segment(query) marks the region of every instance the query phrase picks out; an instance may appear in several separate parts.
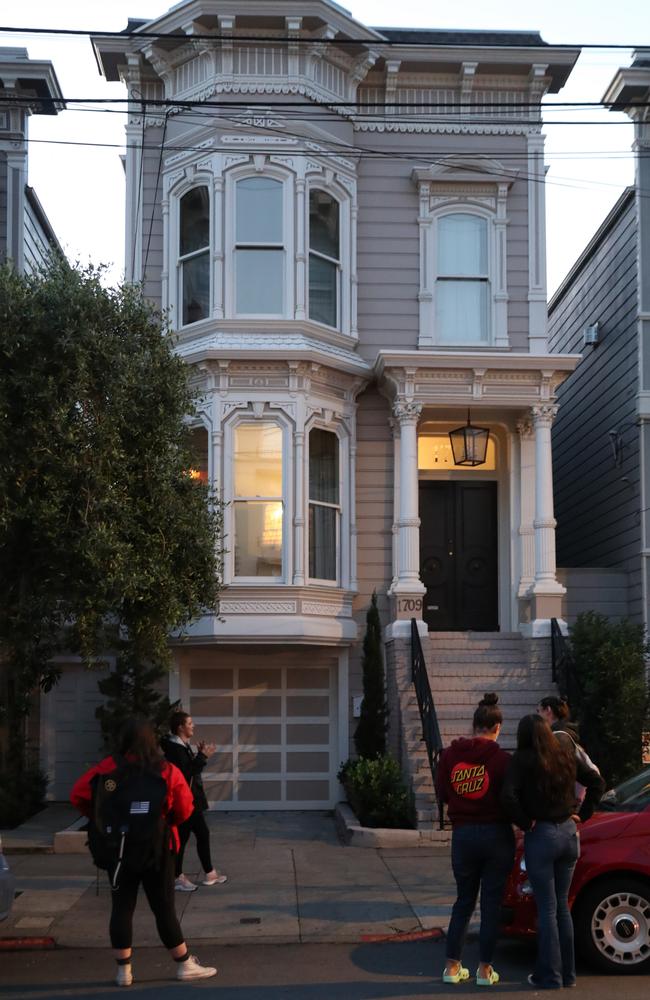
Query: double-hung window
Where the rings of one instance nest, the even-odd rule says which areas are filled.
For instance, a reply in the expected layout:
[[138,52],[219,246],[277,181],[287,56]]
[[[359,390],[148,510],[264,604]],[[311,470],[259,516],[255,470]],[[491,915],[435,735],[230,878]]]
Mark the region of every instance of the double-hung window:
[[340,244],[339,203],[330,195],[322,190],[311,189],[309,200],[309,319],[337,328],[340,324]]
[[182,325],[187,325],[207,317],[209,313],[210,293],[210,223],[209,218],[210,202],[208,188],[204,186],[199,186],[190,190],[180,199],[179,210],[179,278],[180,282],[179,297],[181,304]]
[[444,214],[437,219],[436,261],[436,339],[439,343],[456,345],[488,343],[490,335],[489,326],[489,310],[490,300],[488,246],[488,224],[486,219],[469,213]]
[[235,229],[235,291],[236,313],[240,315],[283,315],[285,310],[284,300],[286,253],[284,226],[284,184],[274,178],[262,176],[250,176],[238,180],[236,184]]
[[339,446],[337,434],[317,428],[310,430],[309,440],[309,578],[337,582],[339,574],[338,569],[340,506],[339,462]]
[[234,574],[235,578],[278,578],[283,576],[283,529],[284,515],[283,492],[283,432],[279,425],[269,420],[253,423],[241,423],[234,430]]

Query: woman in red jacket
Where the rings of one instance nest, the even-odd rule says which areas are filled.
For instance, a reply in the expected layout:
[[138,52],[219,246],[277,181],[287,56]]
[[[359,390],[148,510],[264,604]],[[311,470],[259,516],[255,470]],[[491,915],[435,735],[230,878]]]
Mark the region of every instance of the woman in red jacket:
[[473,715],[473,737],[455,740],[442,754],[437,769],[436,784],[439,800],[446,802],[453,831],[451,858],[457,893],[447,934],[446,963],[442,978],[444,983],[457,984],[469,979],[470,974],[461,961],[468,926],[480,891],[481,918],[479,940],[479,966],[476,972],[476,985],[490,987],[499,983],[499,976],[491,964],[497,940],[500,905],[506,881],[514,860],[514,833],[499,799],[510,755],[497,744],[502,722],[497,695],[490,692],[484,696]]
[[[174,857],[179,848],[178,825],[189,817],[193,808],[192,795],[184,778],[178,769],[164,760],[152,726],[147,720],[131,719],[124,725],[115,755],[105,758],[79,778],[72,789],[71,802],[85,816],[91,817],[93,797],[93,778],[115,772],[121,766],[139,773],[151,774],[163,779],[167,789],[161,812],[166,822],[168,833],[159,862],[139,871],[126,865],[120,868],[119,877],[113,872],[112,905],[109,932],[117,964],[117,986],[130,986],[133,980],[131,965],[133,915],[141,883],[154,917],[161,941],[169,950],[177,965],[177,979],[190,980],[207,978],[216,975],[216,968],[201,966],[197,959],[190,955],[175,911],[174,894]],[[132,813],[147,811],[149,802],[133,802],[130,809]]]

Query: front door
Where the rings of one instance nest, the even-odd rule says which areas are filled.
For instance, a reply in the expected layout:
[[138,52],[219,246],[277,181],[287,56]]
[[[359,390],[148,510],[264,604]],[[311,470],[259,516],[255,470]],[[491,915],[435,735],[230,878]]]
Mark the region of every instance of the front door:
[[491,631],[498,630],[497,495],[495,482],[443,482],[421,481],[419,485],[420,547],[421,579],[426,588],[423,616],[430,630],[464,630]]

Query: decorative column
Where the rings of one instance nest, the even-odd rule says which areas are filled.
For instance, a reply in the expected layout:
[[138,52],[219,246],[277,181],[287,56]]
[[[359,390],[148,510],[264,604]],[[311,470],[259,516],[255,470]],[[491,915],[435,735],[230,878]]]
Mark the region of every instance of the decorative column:
[[421,619],[425,588],[420,579],[419,570],[419,531],[417,441],[417,424],[423,405],[410,400],[398,399],[393,406],[393,413],[399,425],[399,506],[398,529],[398,569],[397,582],[391,588],[393,619],[392,635],[406,633],[410,627],[409,623],[411,618]]
[[296,287],[294,316],[296,320],[305,320],[306,314],[307,259],[306,234],[305,227],[307,207],[305,203],[306,191],[306,180],[299,176],[296,180]]
[[538,354],[546,353],[548,349],[547,336],[547,299],[546,276],[546,238],[544,137],[537,133],[528,134],[528,242],[529,288],[528,294],[529,310],[529,348],[531,353]]
[[518,530],[520,541],[520,577],[517,593],[518,599],[524,599],[528,597],[535,578],[535,530],[534,526],[535,510],[535,462],[534,429],[531,418],[517,421],[516,427],[519,437],[519,454],[520,458],[519,473],[520,516]]
[[535,516],[533,524],[535,535],[535,578],[531,592],[532,598],[531,608],[533,623],[561,617],[561,599],[566,591],[556,578],[555,535],[556,522],[554,517],[551,438],[551,428],[558,409],[555,404],[541,404],[532,407],[535,449]]
[[392,595],[397,584],[399,573],[399,522],[398,524],[400,505],[400,481],[398,473],[400,466],[400,429],[398,421],[391,417],[388,421],[392,431],[393,443],[393,467],[394,471],[393,482],[393,505],[392,534],[392,579],[388,594]]
[[304,586],[305,582],[304,551],[305,523],[304,497],[305,493],[304,486],[305,475],[304,456],[304,442],[305,436],[304,431],[294,431],[295,472],[295,501],[294,524],[294,565],[293,586]]

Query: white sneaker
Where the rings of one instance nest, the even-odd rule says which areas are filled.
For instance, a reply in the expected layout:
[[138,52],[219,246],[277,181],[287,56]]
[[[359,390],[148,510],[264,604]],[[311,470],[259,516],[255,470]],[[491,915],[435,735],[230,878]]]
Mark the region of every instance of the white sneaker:
[[195,956],[190,955],[186,961],[178,963],[177,968],[177,979],[182,980],[189,980],[210,978],[217,974],[217,967],[202,966]]
[[227,877],[225,874],[214,871],[214,872],[206,874],[205,878],[201,884],[205,886],[212,886],[218,884],[222,884],[227,881]]
[[130,987],[133,981],[132,968],[131,964],[117,966],[116,983],[117,987]]
[[183,874],[182,874],[176,878],[174,887],[176,891],[193,892],[199,887],[192,882]]

